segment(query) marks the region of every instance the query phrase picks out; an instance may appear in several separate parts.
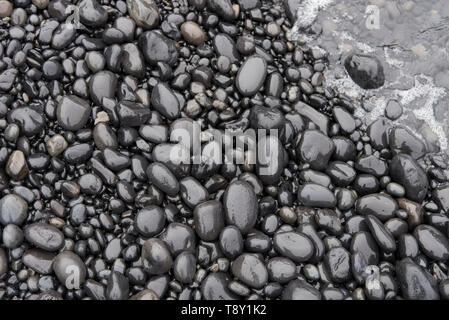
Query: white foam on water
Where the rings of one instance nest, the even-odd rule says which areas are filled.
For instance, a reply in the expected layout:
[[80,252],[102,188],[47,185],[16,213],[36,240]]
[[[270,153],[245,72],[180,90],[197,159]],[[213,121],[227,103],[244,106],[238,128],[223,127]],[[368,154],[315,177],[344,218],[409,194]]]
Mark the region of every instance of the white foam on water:
[[325,8],[335,0],[304,0],[299,6],[297,12],[297,20],[294,27],[301,29],[309,28],[307,27],[311,26],[316,19],[318,15],[319,11]]

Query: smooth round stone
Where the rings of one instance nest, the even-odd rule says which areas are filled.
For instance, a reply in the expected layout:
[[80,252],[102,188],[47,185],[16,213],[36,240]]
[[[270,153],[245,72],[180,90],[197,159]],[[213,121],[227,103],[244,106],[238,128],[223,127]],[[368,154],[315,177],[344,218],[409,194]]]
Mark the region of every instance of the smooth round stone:
[[171,120],[174,120],[179,117],[180,112],[180,108],[179,101],[175,94],[170,88],[168,84],[160,82],[153,89],[151,95],[151,106],[161,113],[162,115]]
[[389,140],[390,148],[393,154],[397,154],[402,153],[409,154],[413,159],[418,159],[424,156],[427,152],[427,148],[423,141],[420,139],[407,128],[398,126],[392,129],[389,134]]
[[449,259],[449,241],[446,236],[437,229],[429,225],[422,224],[416,227],[413,233],[418,242],[419,246],[426,256],[434,260],[441,261],[445,261]]
[[13,179],[16,180],[20,180],[24,179],[27,175],[29,171],[29,169],[23,152],[19,150],[14,150],[11,154],[8,159],[5,170],[8,175]]
[[321,293],[316,288],[309,284],[304,280],[296,279],[297,280],[292,280],[284,290],[282,294],[282,300],[321,300]]
[[242,235],[240,231],[237,227],[233,226],[228,226],[221,230],[219,237],[219,241],[218,241],[220,248],[224,255],[230,259],[233,259],[239,255],[240,255],[243,250],[243,245],[244,247]]
[[391,182],[387,184],[386,189],[387,193],[394,197],[400,198],[405,196],[405,191],[404,187],[399,184],[394,182]]
[[102,105],[103,98],[114,98],[116,92],[117,82],[117,78],[115,74],[109,71],[101,71],[94,74],[90,79],[88,84],[90,96],[96,105]]
[[223,56],[228,57],[231,61],[231,63],[236,63],[236,62],[240,61],[240,56],[237,50],[237,49],[236,45],[234,41],[229,35],[222,33],[218,33],[214,38],[214,48],[218,56]]
[[81,21],[84,25],[92,27],[96,27],[103,26],[107,22],[108,18],[108,14],[105,8],[96,0],[83,0],[79,5],[79,12]]
[[78,180],[78,184],[80,187],[81,192],[88,195],[94,195],[98,194],[101,190],[103,186],[102,180],[96,175],[91,173],[89,173],[81,176]]
[[104,69],[106,62],[105,57],[100,53],[96,51],[91,51],[86,54],[85,59],[87,65],[90,70],[94,73],[98,72]]
[[276,257],[269,260],[267,264],[267,268],[270,280],[281,283],[286,283],[295,278],[297,274],[296,266],[294,262],[288,258],[280,257]]
[[192,228],[186,225],[179,223],[174,222],[168,225],[166,229],[160,237],[160,239],[166,243],[171,253],[175,256],[179,254],[180,252],[185,251],[193,252],[195,250],[196,242],[196,237],[194,232]]
[[145,63],[144,58],[142,54],[136,45],[132,43],[128,43],[121,46],[123,51],[121,60],[122,66],[123,73],[140,78],[145,75]]
[[232,22],[234,19],[234,12],[232,4],[230,0],[207,0],[207,5],[210,10],[214,12],[220,17],[227,21]]
[[167,126],[161,125],[144,125],[140,127],[139,131],[139,135],[145,139],[147,141],[158,144],[161,143],[167,142],[168,138],[168,130]]
[[396,100],[392,99],[393,100],[389,100],[386,106],[385,111],[385,115],[388,119],[392,120],[396,120],[397,119],[402,115],[403,111],[403,109],[400,103]]
[[17,124],[13,123],[8,125],[4,132],[4,136],[7,141],[11,142],[15,142],[18,137],[19,137],[20,133],[20,128]]
[[174,41],[168,38],[158,31],[148,31],[141,34],[138,40],[138,45],[143,54],[146,61],[151,65],[156,66],[159,62],[163,62],[173,66],[178,59],[178,51],[175,45]]
[[199,181],[192,177],[185,177],[180,182],[180,194],[182,199],[189,207],[193,209],[197,205],[204,201],[208,200],[209,196],[207,189],[203,187]]
[[339,136],[337,136],[332,138],[332,140],[335,146],[335,150],[333,155],[333,159],[335,160],[342,161],[354,160],[356,156],[356,148],[353,142],[349,139],[345,137]]
[[59,134],[56,134],[50,138],[46,143],[46,149],[50,156],[55,157],[56,157],[62,153],[68,147],[68,143],[67,142],[63,136]]
[[300,158],[304,163],[309,163],[311,168],[315,170],[322,170],[326,168],[329,160],[333,153],[335,148],[333,141],[320,131],[316,130],[307,130],[302,135],[298,149]]
[[228,284],[230,281],[226,273],[220,272],[210,273],[201,283],[201,291],[202,297],[206,300],[236,300],[237,296],[233,292],[228,289]]
[[378,150],[381,150],[385,148],[389,148],[389,133],[391,126],[387,120],[387,119],[383,117],[378,117],[380,118],[376,120],[368,126],[367,131],[371,141],[371,145]]
[[107,148],[113,149],[113,150],[117,148],[118,146],[118,141],[115,133],[110,126],[106,123],[101,122],[97,124],[96,124],[93,131],[93,137],[95,144],[98,149],[103,150]]
[[133,20],[134,20],[137,25],[145,29],[151,29],[155,27],[159,24],[160,17],[159,16],[158,7],[155,1],[151,0],[127,0],[127,5],[128,13]]
[[413,235],[409,234],[403,234],[399,236],[398,243],[398,249],[399,257],[404,258],[408,257],[413,258],[413,259],[417,257],[419,253],[420,252],[418,243],[416,239]]
[[298,189],[298,194],[297,196],[299,201],[305,206],[310,207],[329,208],[333,208],[336,206],[337,202],[335,195],[327,188],[321,185],[313,183],[307,183],[302,185]]
[[158,162],[154,162],[147,167],[146,173],[148,177],[150,183],[154,185],[159,189],[170,196],[174,196],[178,194],[180,187],[179,183],[177,179],[169,169],[163,164]]
[[408,300],[439,300],[439,295],[437,282],[433,276],[426,270],[417,264],[410,258],[405,258],[397,263],[395,268],[397,277],[401,291],[403,297]]
[[256,223],[258,212],[257,198],[253,188],[247,182],[238,180],[231,183],[226,190],[223,199],[223,205],[227,224],[234,225],[239,228],[242,234],[246,234]]
[[3,248],[0,248],[0,277],[8,271],[8,257],[5,252]]
[[234,260],[231,267],[233,275],[241,281],[252,288],[259,289],[263,287],[267,283],[268,279],[268,272],[264,263],[254,254],[244,253],[238,257]]
[[377,265],[379,261],[379,250],[377,244],[371,235],[371,234],[365,231],[359,231],[352,238],[350,246],[350,250],[352,254],[358,252],[363,255],[364,258],[369,265]]
[[151,237],[156,235],[160,233],[163,229],[166,221],[166,217],[164,211],[159,207],[154,205],[150,205],[138,211],[135,218],[134,224],[138,232],[145,237]]
[[155,238],[151,238],[146,240],[142,247],[142,259],[148,270],[150,274],[156,274],[154,275],[162,274],[166,273],[172,267],[173,261],[169,250],[166,244],[162,240]]
[[64,156],[64,160],[71,164],[77,164],[82,163],[88,160],[91,156],[93,151],[93,147],[90,144],[84,143],[83,144],[79,144],[70,146],[65,150],[63,154]]
[[341,283],[347,281],[351,276],[351,258],[349,252],[345,248],[341,247],[334,247],[327,252],[324,258],[324,265],[329,273],[331,278],[333,282]]
[[355,131],[356,127],[356,124],[354,118],[347,110],[342,107],[337,106],[333,108],[333,115],[335,119],[338,123],[339,124],[342,131],[347,134],[350,134]]
[[195,225],[195,230],[198,235],[202,240],[207,241],[213,241],[217,239],[220,233],[224,227],[224,218],[223,207],[220,201],[215,200],[211,200],[202,203],[196,206],[193,212],[194,221]]
[[124,127],[130,127],[139,126],[147,122],[150,117],[151,113],[150,109],[142,104],[128,101],[120,101],[116,107],[116,109],[120,123]]
[[9,17],[11,14],[13,10],[13,6],[11,2],[10,1],[2,0],[0,2],[0,18],[2,18]]
[[196,268],[196,258],[192,253],[188,252],[181,252],[176,258],[174,262],[173,269],[175,278],[182,283],[186,283],[187,284],[192,282],[195,274]]
[[358,199],[356,203],[356,210],[358,214],[366,216],[367,215],[373,215],[382,221],[386,221],[391,218],[395,217],[395,211],[399,208],[397,202],[390,196],[386,194],[381,193],[368,195]]
[[333,235],[340,235],[343,231],[343,229],[340,220],[337,215],[335,211],[328,209],[317,209],[316,212],[315,217],[315,221],[316,223],[320,228]]
[[344,60],[344,65],[349,75],[355,83],[364,89],[375,89],[383,86],[385,81],[385,77],[382,66],[379,60],[375,57],[367,55],[359,54],[351,54]]
[[350,166],[346,163],[341,161],[336,161],[330,163],[327,168],[326,172],[330,177],[334,184],[340,187],[345,187],[351,184],[356,177],[356,171]]
[[56,80],[61,78],[63,70],[62,66],[59,62],[52,60],[47,60],[42,66],[42,70],[45,77],[50,80]]
[[197,46],[201,45],[207,40],[207,36],[206,34],[201,28],[198,24],[192,21],[185,21],[181,26],[181,33],[184,39],[189,43]]
[[235,84],[240,93],[244,96],[253,96],[260,88],[263,84],[265,80],[267,73],[267,64],[264,58],[257,55],[253,55],[244,61],[240,68],[238,72],[235,80]]
[[390,175],[394,181],[402,185],[405,189],[407,198],[420,204],[426,196],[429,185],[428,179],[426,173],[416,161],[409,155],[401,153],[393,157],[390,164]]
[[18,195],[13,194],[9,194],[4,196],[4,197],[0,199],[0,223],[5,226],[11,224],[20,225],[27,219],[28,215],[28,205],[26,201]]
[[57,277],[60,282],[68,289],[80,288],[84,282],[86,278],[86,268],[82,260],[78,255],[71,251],[63,251],[57,255],[53,261],[53,270]]
[[371,232],[371,234],[376,241],[378,245],[382,248],[384,252],[390,253],[396,251],[396,243],[394,237],[389,230],[385,228],[384,224],[376,217],[373,215],[367,215],[365,219],[365,223],[368,227]]
[[3,243],[6,248],[10,249],[14,249],[18,247],[23,241],[24,236],[23,233],[22,229],[16,225],[12,224],[9,224],[3,229],[2,236]]
[[129,296],[129,279],[124,275],[120,272],[116,271],[112,271],[109,277],[107,286],[105,291],[105,295],[108,300],[127,300]]
[[22,257],[22,261],[24,265],[38,273],[44,275],[53,273],[53,268],[52,264],[56,254],[46,251],[39,249],[33,248],[28,250],[24,253]]
[[48,4],[49,4],[49,0],[32,0],[32,2],[37,8],[42,10],[46,8],[47,8]]
[[36,135],[44,129],[45,125],[45,120],[41,112],[39,112],[35,109],[31,107],[25,106],[26,107],[21,107],[13,109],[8,113],[7,118],[9,123],[14,123],[18,124],[21,130],[21,133],[25,134],[28,137]]
[[314,246],[311,240],[307,236],[299,232],[289,231],[287,232],[280,232],[275,234],[273,240],[273,245],[276,251],[283,256],[291,259],[295,262],[299,263],[308,261],[312,257],[314,253]]
[[63,97],[59,103],[57,109],[57,117],[59,125],[65,129],[71,131],[76,131],[84,127],[89,119],[91,111],[91,108],[89,102],[76,96],[72,95],[68,95]]
[[38,222],[26,226],[24,230],[24,235],[27,241],[37,247],[47,251],[53,252],[59,250],[64,244],[64,236],[60,230],[53,226],[49,224]]

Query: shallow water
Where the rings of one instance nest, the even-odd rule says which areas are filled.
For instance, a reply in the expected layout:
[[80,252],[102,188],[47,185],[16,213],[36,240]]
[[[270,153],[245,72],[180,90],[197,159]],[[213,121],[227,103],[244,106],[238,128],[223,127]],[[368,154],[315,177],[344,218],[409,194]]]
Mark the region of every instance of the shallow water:
[[[403,115],[395,122],[409,127],[426,141],[430,151],[435,152],[440,148],[448,153],[449,127],[449,63],[447,47],[449,40],[449,6],[446,0],[409,1],[401,0],[392,1],[380,0],[303,0],[298,12],[298,19],[290,35],[291,40],[322,48],[328,52],[329,68],[325,74],[327,84],[352,98],[358,106],[356,114],[367,119],[374,119],[383,115],[386,104],[391,99],[395,99],[401,103],[404,109]],[[375,90],[364,90],[357,86],[347,74],[342,62],[349,53],[353,51],[377,56],[384,67],[386,82],[384,86]]]

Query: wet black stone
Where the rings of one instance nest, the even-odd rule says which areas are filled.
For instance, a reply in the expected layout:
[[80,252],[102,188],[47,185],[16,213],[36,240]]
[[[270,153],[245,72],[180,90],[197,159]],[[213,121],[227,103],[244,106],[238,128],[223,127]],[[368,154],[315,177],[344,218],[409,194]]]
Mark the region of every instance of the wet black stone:
[[274,248],[279,254],[292,260],[298,263],[304,262],[309,260],[312,256],[314,252],[314,247],[312,242],[307,236],[302,233],[298,232],[288,231],[290,232],[280,232],[274,235],[273,240],[273,244]]
[[64,242],[64,236],[60,230],[53,226],[45,223],[35,223],[27,226],[24,230],[24,235],[27,241],[35,246],[47,251],[53,252],[59,250],[63,246]]
[[171,120],[173,120],[179,117],[181,107],[178,99],[175,94],[166,83],[161,82],[156,85],[153,89],[151,95],[151,105],[164,116]]
[[178,58],[178,51],[173,41],[165,36],[159,31],[149,31],[142,33],[138,40],[138,44],[144,56],[146,61],[150,64],[154,66],[159,62],[164,62],[170,65],[174,65]]
[[335,147],[331,139],[319,131],[315,130],[308,130],[303,133],[298,149],[301,161],[305,162],[310,164],[311,168],[317,170],[321,170],[325,169],[331,156],[335,149]]
[[268,272],[264,262],[260,260],[257,256],[252,254],[244,253],[235,259],[232,264],[231,269],[234,276],[247,285],[253,288],[260,289],[267,283],[268,279]]
[[220,233],[224,226],[224,217],[223,208],[222,204],[218,201],[214,200],[210,200],[202,203],[196,206],[193,212],[195,226],[195,230],[198,235],[202,240],[207,241],[213,241],[217,239]]
[[425,225],[423,224],[416,227],[413,233],[422,251],[430,258],[434,260],[442,261],[446,261],[449,257],[449,242],[446,236],[438,230],[430,225]]
[[396,272],[402,295],[405,299],[416,300],[439,300],[439,294],[436,280],[432,276],[430,273],[420,266],[416,264],[411,258],[406,258],[396,263]]
[[375,89],[383,86],[385,81],[385,77],[382,66],[379,60],[375,57],[366,55],[358,54],[351,54],[345,59],[344,64],[346,69],[348,73],[355,83],[364,89]]
[[244,181],[235,181],[228,186],[224,195],[223,204],[227,223],[238,227],[243,234],[245,234],[255,225],[258,213],[257,198],[251,185]]
[[393,158],[390,165],[390,175],[394,181],[400,184],[405,188],[406,192],[406,197],[414,201],[418,202],[422,202],[427,193],[429,183],[425,172],[415,160],[411,156],[406,154],[400,153]]
[[43,113],[38,111],[37,109],[31,107],[25,106],[26,107],[21,107],[14,109],[9,112],[7,116],[8,122],[13,123],[17,123],[19,126],[21,131],[27,136],[32,136],[36,135],[41,132],[41,131],[45,126],[45,119]]
[[329,273],[332,280],[338,283],[344,282],[348,280],[351,276],[351,259],[350,255],[348,251],[342,247],[331,248],[327,253],[324,258],[324,264]]
[[415,135],[411,131],[404,127],[398,127],[392,128],[389,134],[389,142],[391,151],[395,154],[403,153],[408,154],[414,158],[414,159],[418,159],[425,155],[427,151],[425,144]]
[[165,225],[166,218],[165,214],[161,208],[153,205],[141,209],[137,212],[135,219],[134,224],[139,233],[146,237],[151,237],[156,235],[160,233],[163,229]]
[[317,184],[313,183],[306,183],[308,184],[301,185],[298,190],[298,196],[297,194],[298,199],[303,205],[311,207],[332,208],[336,206],[336,199],[334,194],[327,188]]
[[238,72],[235,80],[235,84],[240,93],[244,96],[251,96],[255,94],[260,88],[263,84],[265,80],[267,72],[267,64],[265,60],[261,56],[255,55],[245,60],[241,66]]
[[89,102],[76,96],[69,95],[63,97],[59,103],[57,109],[57,116],[58,122],[61,126],[63,128],[67,130],[74,131],[81,129],[85,126],[90,116],[91,108]]

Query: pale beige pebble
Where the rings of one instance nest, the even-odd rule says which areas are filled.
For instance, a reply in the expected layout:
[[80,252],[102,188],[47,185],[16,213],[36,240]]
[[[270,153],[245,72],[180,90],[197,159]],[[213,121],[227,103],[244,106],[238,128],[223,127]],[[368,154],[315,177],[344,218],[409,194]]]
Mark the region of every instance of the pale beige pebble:
[[53,217],[49,219],[49,223],[55,227],[59,229],[62,229],[65,225],[65,221],[62,219],[58,217]]
[[136,91],[136,94],[141,104],[142,103],[144,106],[149,107],[150,107],[150,94],[148,90],[143,88],[141,88]]
[[24,178],[25,178],[29,171],[27,163],[23,152],[19,150],[14,150],[11,154],[7,162],[6,167],[6,173],[12,178],[16,180],[20,180]]
[[181,33],[183,37],[188,43],[199,46],[205,42],[207,38],[206,34],[198,24],[192,21],[185,21],[181,26]]
[[50,138],[46,143],[46,147],[49,154],[53,157],[55,157],[59,155],[68,147],[68,143],[67,142],[63,136],[59,134],[56,134]]
[[237,4],[233,4],[232,6],[234,13],[234,18],[237,19],[238,19],[240,12],[240,6]]
[[32,2],[37,8],[42,10],[46,8],[48,6],[49,2],[49,0],[32,0]]
[[105,111],[102,111],[97,113],[94,123],[95,126],[98,123],[106,123],[110,121],[110,119],[108,115]]
[[0,18],[2,18],[9,17],[11,14],[13,10],[13,6],[11,2],[12,1],[0,0]]

